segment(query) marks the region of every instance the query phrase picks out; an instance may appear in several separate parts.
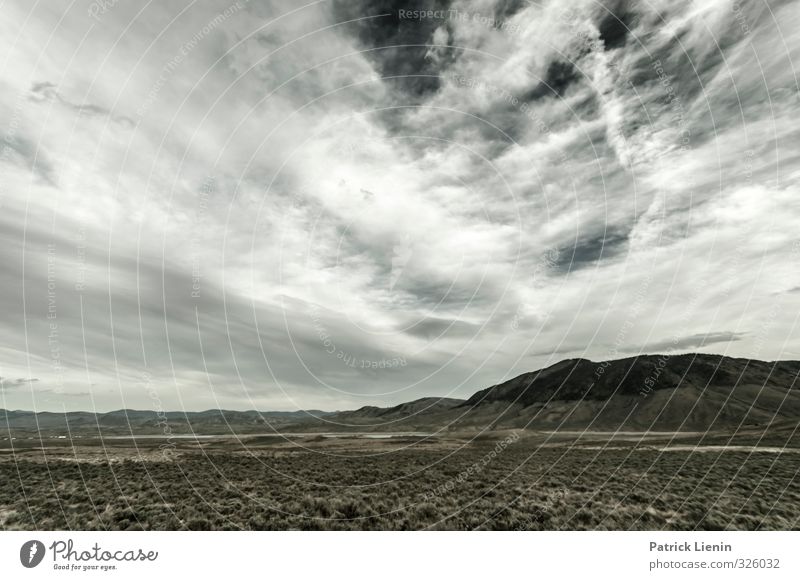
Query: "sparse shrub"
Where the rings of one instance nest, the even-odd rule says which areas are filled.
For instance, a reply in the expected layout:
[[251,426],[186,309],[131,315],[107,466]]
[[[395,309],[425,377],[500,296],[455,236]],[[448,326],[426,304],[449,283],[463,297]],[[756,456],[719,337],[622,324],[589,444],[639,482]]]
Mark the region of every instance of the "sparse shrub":
[[[204,455],[186,451],[178,461],[47,462],[32,456],[0,459],[0,529],[335,529],[460,529],[797,529],[800,494],[794,479],[800,467],[800,455],[663,453],[625,450],[592,451],[579,449],[511,447],[455,486],[445,487],[452,476],[464,473],[485,455],[484,448],[467,446],[455,453],[439,454],[426,448],[366,457],[341,457],[304,452],[239,455],[211,449]],[[426,499],[421,495],[437,489],[445,490]]]
[[211,530],[212,528],[209,522],[205,519],[197,518],[193,518],[187,522],[186,526],[188,530],[195,531],[204,531]]

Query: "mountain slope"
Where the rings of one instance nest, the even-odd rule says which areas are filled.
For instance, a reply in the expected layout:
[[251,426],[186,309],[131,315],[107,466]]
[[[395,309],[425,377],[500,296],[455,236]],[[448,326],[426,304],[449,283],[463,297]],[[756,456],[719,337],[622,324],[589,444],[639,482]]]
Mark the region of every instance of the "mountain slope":
[[526,405],[554,400],[606,400],[615,395],[637,395],[645,397],[658,390],[685,387],[703,388],[708,387],[734,388],[743,385],[755,385],[777,387],[791,387],[800,371],[800,361],[767,362],[710,355],[688,355],[646,355],[598,363],[583,359],[569,359],[541,370],[521,375],[504,383],[479,391],[469,398],[466,404],[472,406],[485,402],[500,401],[520,403]]
[[368,406],[355,410],[330,413],[319,411],[273,412],[214,410],[199,412],[166,412],[122,410],[97,414],[85,412],[57,413],[0,410],[0,432],[78,434],[181,434],[268,433],[274,431],[430,431],[498,428],[618,430],[699,431],[780,425],[783,430],[800,422],[800,361],[769,362],[691,353],[687,355],[646,355],[596,363],[585,359],[569,359],[476,392],[467,400],[428,397],[387,408]]
[[744,426],[764,425],[781,420],[800,420],[800,387],[797,380],[800,367],[799,361],[768,362],[711,355],[651,355],[597,363],[583,359],[566,360],[536,372],[525,374],[475,393],[464,405],[470,411],[461,423],[480,424],[494,416],[493,423],[499,426],[541,428],[659,430],[691,430],[728,429]]
[[356,410],[340,412],[335,415],[335,420],[349,420],[376,419],[386,421],[396,420],[421,415],[429,415],[448,411],[465,403],[462,399],[428,397],[386,408],[371,406],[366,406]]

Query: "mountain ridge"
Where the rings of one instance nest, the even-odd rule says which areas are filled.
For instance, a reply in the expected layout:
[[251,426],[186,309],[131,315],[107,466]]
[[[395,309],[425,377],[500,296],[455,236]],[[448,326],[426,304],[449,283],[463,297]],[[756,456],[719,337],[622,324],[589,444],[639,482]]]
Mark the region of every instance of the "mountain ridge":
[[164,412],[122,409],[103,413],[76,411],[67,413],[0,410],[0,431],[58,430],[62,425],[67,431],[140,434],[199,433],[207,434],[275,431],[408,430],[510,428],[562,428],[645,429],[656,428],[666,430],[729,428],[746,425],[769,425],[775,422],[800,421],[800,390],[797,385],[800,361],[766,361],[696,353],[673,355],[642,355],[597,362],[582,358],[565,359],[547,367],[528,372],[475,392],[468,399],[425,397],[388,407],[366,406],[352,410],[327,412],[315,410],[283,411],[235,411],[218,409]]

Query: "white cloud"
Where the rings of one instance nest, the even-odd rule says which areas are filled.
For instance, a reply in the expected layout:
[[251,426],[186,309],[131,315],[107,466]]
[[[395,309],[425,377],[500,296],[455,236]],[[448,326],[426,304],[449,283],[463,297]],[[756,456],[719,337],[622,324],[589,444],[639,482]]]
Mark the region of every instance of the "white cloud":
[[[791,5],[775,6],[776,17],[727,2],[636,4],[624,44],[604,51],[600,9],[592,2],[529,4],[503,16],[506,29],[486,25],[501,10],[483,0],[452,4],[465,18],[390,26],[367,7],[358,23],[344,24],[335,4],[300,9],[279,3],[180,8],[166,4],[140,9],[120,2],[94,20],[86,2],[70,9],[12,3],[0,28],[0,46],[6,57],[0,77],[0,121],[7,137],[0,164],[3,208],[2,288],[9,299],[0,319],[1,376],[40,378],[26,390],[4,388],[5,406],[85,407],[89,389],[98,408],[150,405],[141,374],[152,374],[166,407],[344,408],[361,404],[389,404],[425,395],[461,395],[570,353],[598,358],[672,342],[739,355],[778,358],[799,349],[789,315],[798,305],[795,232],[798,215],[797,84],[791,64],[800,46]],[[57,359],[48,338],[48,243],[56,246]],[[415,61],[441,78],[380,80],[381,75],[413,74]],[[416,53],[382,49],[391,44],[445,44]],[[400,358],[407,364],[375,370],[373,363]]]

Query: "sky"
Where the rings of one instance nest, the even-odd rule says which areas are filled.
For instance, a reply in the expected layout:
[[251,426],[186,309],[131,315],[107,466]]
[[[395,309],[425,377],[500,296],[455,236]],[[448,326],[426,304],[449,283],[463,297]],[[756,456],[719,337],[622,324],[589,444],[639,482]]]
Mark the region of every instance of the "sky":
[[458,397],[567,358],[612,359],[647,353],[703,352],[767,360],[800,359],[800,80],[800,2],[792,1],[415,1],[118,2],[114,0],[34,2],[3,2],[0,40],[0,408],[41,410],[186,409],[332,410],[391,405],[421,397]]

